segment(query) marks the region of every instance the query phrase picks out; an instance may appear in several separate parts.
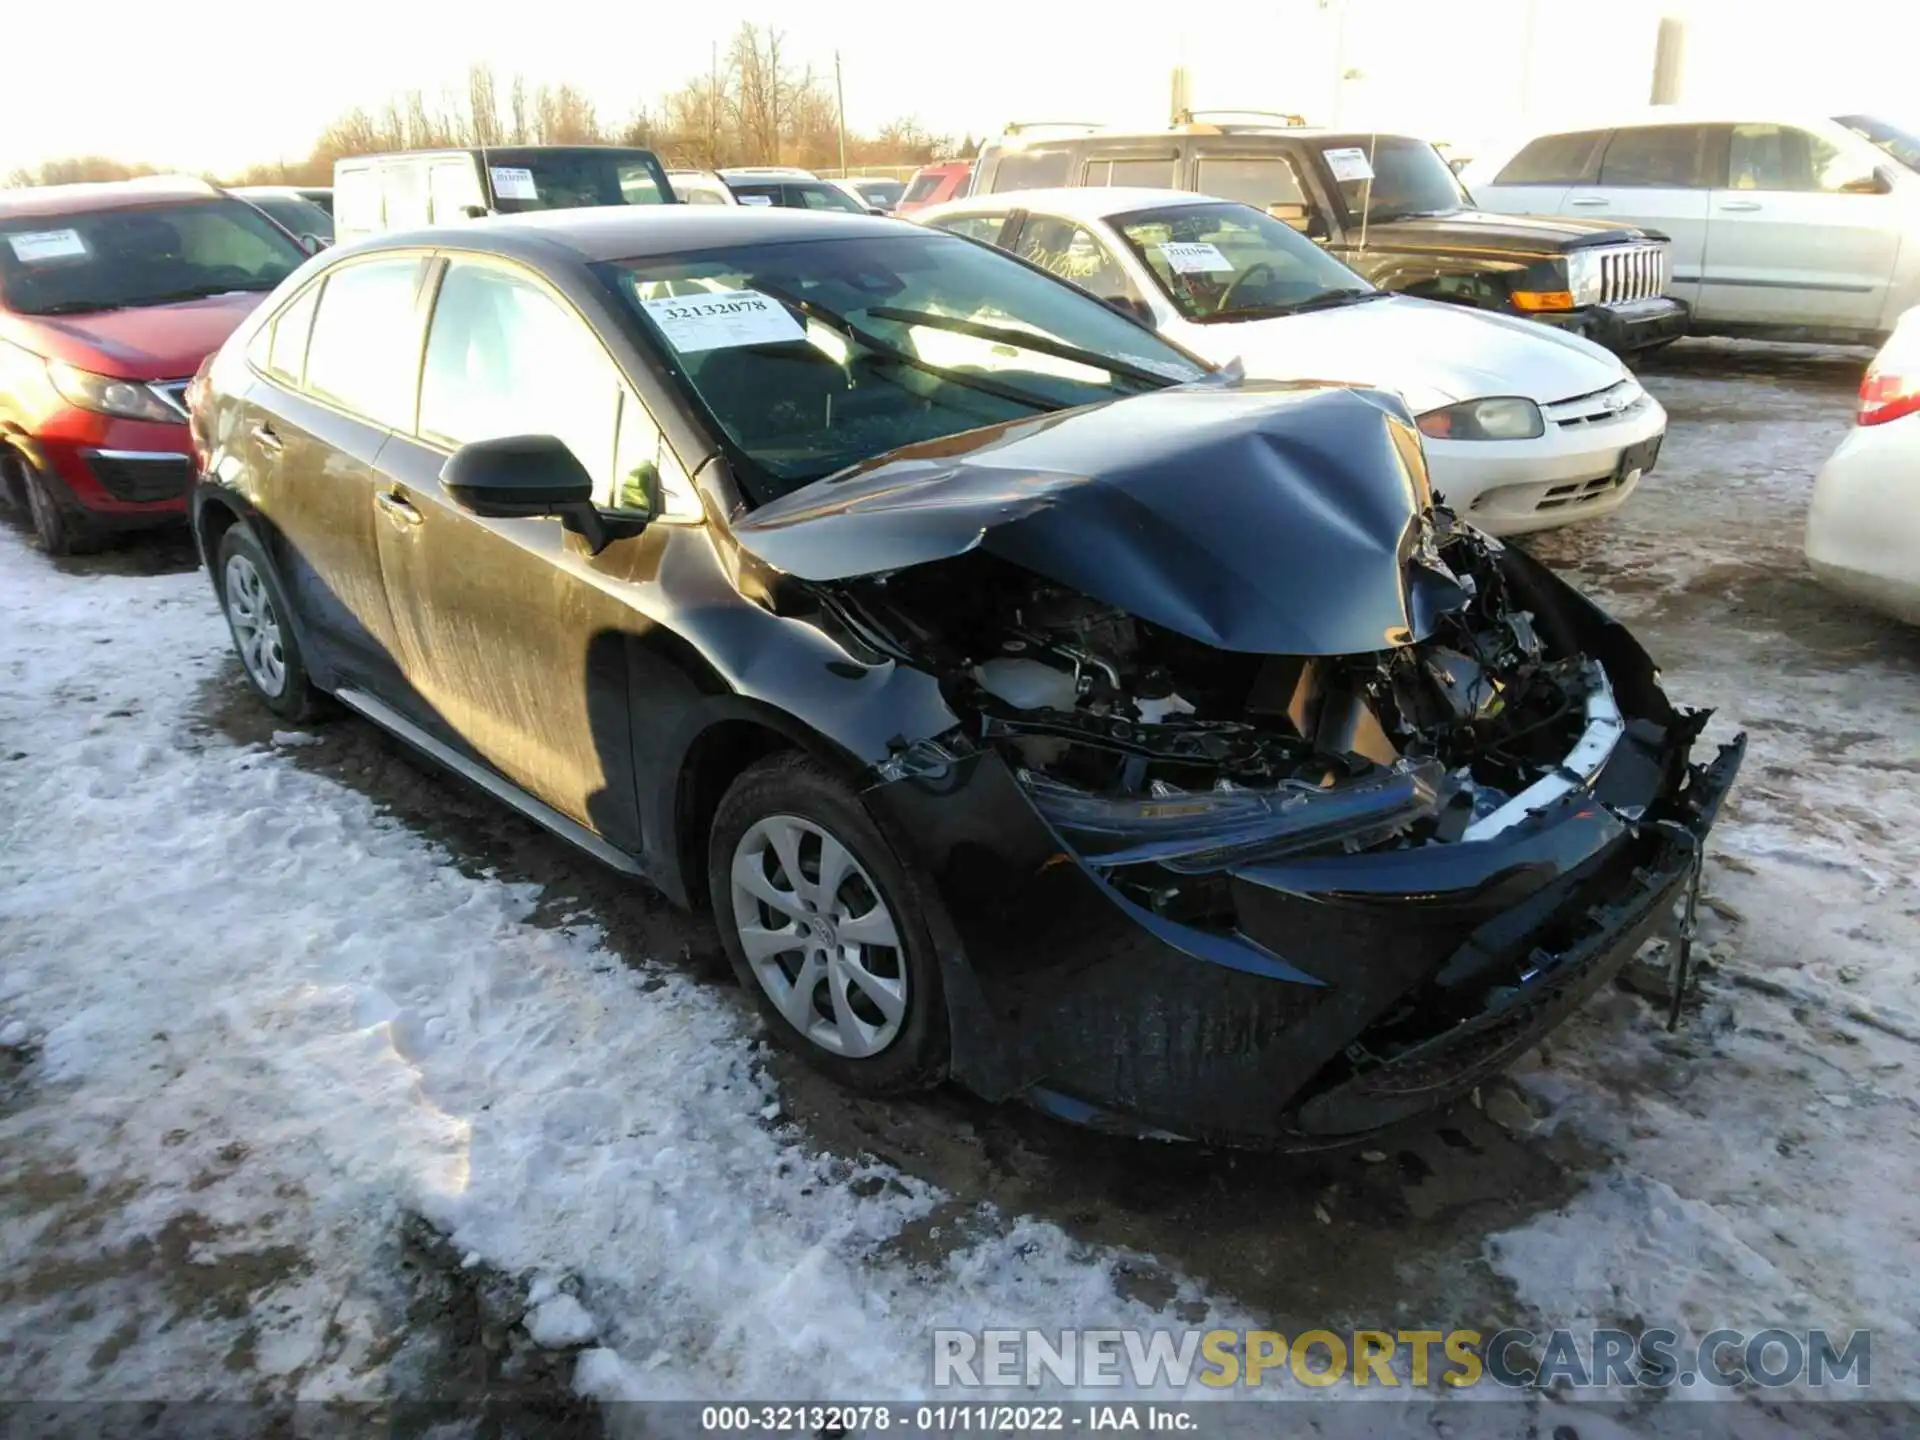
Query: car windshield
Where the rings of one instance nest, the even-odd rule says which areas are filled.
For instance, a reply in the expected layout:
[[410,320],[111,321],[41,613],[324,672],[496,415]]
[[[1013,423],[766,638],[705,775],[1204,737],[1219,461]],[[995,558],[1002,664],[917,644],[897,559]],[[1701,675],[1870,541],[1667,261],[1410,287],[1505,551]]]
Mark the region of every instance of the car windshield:
[[884,179],[858,179],[853,182],[854,186],[873,206],[891,206],[897,204],[906,189],[903,181]]
[[1200,379],[1208,368],[1093,298],[986,247],[947,235],[929,233],[767,244],[621,262],[609,268],[616,289],[653,335],[676,380],[725,436],[743,484],[758,503],[898,446]]
[[232,292],[270,290],[308,258],[292,237],[250,205],[228,198],[208,198],[60,215],[0,218],[0,294],[14,313],[46,315],[150,306]]
[[836,184],[815,180],[768,180],[754,181],[732,180],[729,185],[742,204],[848,212],[864,214],[867,207]]
[[334,235],[332,218],[326,211],[312,201],[299,197],[265,196],[241,196],[296,236],[312,235],[323,240],[331,241]]
[[1450,214],[1471,206],[1471,199],[1451,168],[1430,143],[1409,137],[1361,136],[1322,146],[1352,222],[1384,223],[1413,216]]
[[1876,146],[1908,168],[1920,172],[1920,132],[1900,127],[1882,118],[1868,115],[1841,116],[1839,122]]
[[502,150],[489,153],[488,164],[496,211],[507,213],[613,205],[642,205],[673,203],[674,194],[656,158],[648,151],[560,151]]
[[1171,206],[1117,216],[1110,221],[1185,319],[1206,323],[1261,318],[1375,294],[1366,281],[1288,225],[1249,206],[1224,202]]

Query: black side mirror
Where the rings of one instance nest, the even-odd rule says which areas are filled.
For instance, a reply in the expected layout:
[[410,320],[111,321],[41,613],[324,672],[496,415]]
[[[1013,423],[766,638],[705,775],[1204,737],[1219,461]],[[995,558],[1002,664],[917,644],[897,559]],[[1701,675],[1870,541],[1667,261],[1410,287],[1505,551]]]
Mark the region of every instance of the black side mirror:
[[1151,309],[1143,299],[1128,295],[1113,295],[1101,297],[1108,306],[1123,315],[1148,328],[1153,328],[1153,315]]
[[470,204],[462,207],[462,214],[469,219],[482,219],[487,217],[490,212],[485,205]]
[[310,256],[318,253],[324,247],[326,242],[316,235],[311,233],[303,233],[298,238],[298,242],[303,251]]
[[1848,180],[1839,187],[1841,193],[1856,194],[1885,194],[1891,192],[1892,186],[1889,178],[1885,172],[1877,169],[1871,173]]
[[465,444],[450,457],[441,471],[441,483],[453,501],[474,515],[486,518],[526,518],[550,516],[559,518],[565,528],[581,535],[596,555],[614,537],[611,529],[592,501],[592,480],[585,468],[564,443],[551,435],[504,437]]

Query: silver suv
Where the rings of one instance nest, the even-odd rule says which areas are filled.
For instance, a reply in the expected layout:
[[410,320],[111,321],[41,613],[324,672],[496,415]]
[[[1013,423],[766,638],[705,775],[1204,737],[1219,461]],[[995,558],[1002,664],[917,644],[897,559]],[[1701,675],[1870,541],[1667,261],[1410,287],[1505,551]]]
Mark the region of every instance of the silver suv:
[[1766,338],[1879,343],[1920,291],[1920,174],[1900,161],[1898,148],[1869,138],[1859,123],[1871,117],[1793,118],[1748,111],[1707,114],[1661,109],[1614,126],[1541,135],[1476,159],[1463,176],[1482,208],[1510,213],[1610,220],[1662,231],[1671,240],[1671,293],[1692,306],[1694,332]]

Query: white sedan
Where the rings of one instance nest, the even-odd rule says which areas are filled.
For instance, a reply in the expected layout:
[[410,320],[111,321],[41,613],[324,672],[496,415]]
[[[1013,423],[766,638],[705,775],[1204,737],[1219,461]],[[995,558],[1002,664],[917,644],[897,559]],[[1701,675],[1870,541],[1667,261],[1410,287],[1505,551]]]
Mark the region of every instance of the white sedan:
[[1377,290],[1291,226],[1247,205],[1175,191],[1114,187],[1000,193],[923,209],[914,220],[1005,248],[1126,310],[1162,334],[1216,364],[1239,359],[1251,378],[1328,380],[1398,390],[1419,419],[1434,488],[1457,513],[1494,534],[1516,534],[1603,515],[1619,507],[1655,461],[1666,427],[1666,413],[1613,354],[1586,340],[1526,321]]
[[1817,476],[1808,517],[1805,552],[1815,576],[1830,587],[1906,621],[1920,625],[1920,308],[1907,311],[1862,380],[1856,425]]

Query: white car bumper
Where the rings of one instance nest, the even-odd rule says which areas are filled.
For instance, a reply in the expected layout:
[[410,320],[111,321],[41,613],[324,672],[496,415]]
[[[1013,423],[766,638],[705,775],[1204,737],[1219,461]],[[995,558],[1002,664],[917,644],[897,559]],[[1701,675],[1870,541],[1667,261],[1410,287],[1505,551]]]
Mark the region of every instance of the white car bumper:
[[1622,465],[1628,451],[1664,435],[1667,419],[1664,409],[1649,395],[1644,405],[1623,419],[1562,426],[1548,420],[1548,433],[1535,440],[1470,441],[1427,439],[1424,443],[1433,488],[1460,517],[1495,535],[1514,535],[1605,515],[1618,508],[1638,485],[1643,470]]
[[1911,623],[1920,624],[1920,414],[1853,429],[1819,473],[1814,486],[1807,523],[1806,556],[1817,578],[1832,588]]

